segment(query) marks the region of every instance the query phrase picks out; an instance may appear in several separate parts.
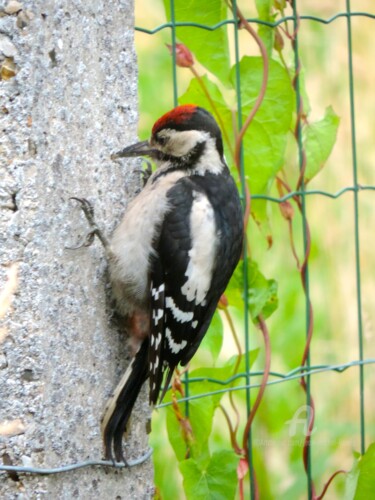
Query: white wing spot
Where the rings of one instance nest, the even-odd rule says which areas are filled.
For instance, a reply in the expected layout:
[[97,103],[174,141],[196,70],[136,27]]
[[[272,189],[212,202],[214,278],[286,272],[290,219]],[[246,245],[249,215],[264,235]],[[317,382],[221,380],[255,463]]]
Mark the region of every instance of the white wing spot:
[[189,262],[185,274],[187,279],[181,289],[181,291],[188,301],[195,301],[195,303],[204,305],[205,298],[210,287],[216,254],[216,249],[217,237],[214,213],[213,207],[206,196],[199,192],[193,192],[194,199],[190,217],[190,224],[192,248],[189,251]]
[[176,320],[177,321],[183,323],[191,321],[193,318],[193,312],[185,312],[178,308],[178,307],[175,303],[172,297],[167,297],[165,303],[167,308],[171,310],[173,315]]
[[195,329],[198,325],[198,321],[196,320],[192,322],[192,328]]
[[162,337],[161,333],[159,333],[158,336],[155,341],[155,349],[158,349],[158,347],[161,341]]
[[161,309],[156,310],[158,311],[154,310],[153,311],[152,315],[154,322],[154,324],[157,325],[159,321],[163,316],[163,310]]
[[165,289],[165,284],[163,283],[157,288],[152,288],[151,293],[155,300],[158,300],[159,298],[160,293],[163,293]]
[[166,336],[168,340],[170,351],[171,349],[172,353],[176,354],[186,347],[188,341],[184,340],[180,343],[174,341],[171,334],[171,330],[167,327],[165,331],[166,332]]

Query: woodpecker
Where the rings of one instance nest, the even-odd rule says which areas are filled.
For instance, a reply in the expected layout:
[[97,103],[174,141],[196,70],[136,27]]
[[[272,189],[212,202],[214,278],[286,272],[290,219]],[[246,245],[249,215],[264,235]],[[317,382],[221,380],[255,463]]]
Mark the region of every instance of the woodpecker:
[[113,155],[112,159],[143,156],[152,159],[157,167],[140,192],[129,204],[122,220],[108,243],[95,226],[90,237],[96,232],[106,247],[113,292],[120,312],[126,318],[128,332],[137,340],[139,347],[130,365],[107,404],[102,421],[102,429],[106,459],[124,461],[122,440],[132,409],[143,384],[149,378],[149,402],[153,405],[162,400],[177,365],[186,365],[197,350],[209,326],[219,300],[240,258],[243,241],[243,217],[238,191],[225,161],[220,129],[211,114],[201,107],[192,104],[178,106],[162,116],[153,126],[150,140],[131,145]]

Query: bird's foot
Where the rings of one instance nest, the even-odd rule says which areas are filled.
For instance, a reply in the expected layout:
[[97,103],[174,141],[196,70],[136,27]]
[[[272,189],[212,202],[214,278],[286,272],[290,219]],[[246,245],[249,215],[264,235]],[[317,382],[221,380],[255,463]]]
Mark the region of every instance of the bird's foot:
[[73,250],[79,249],[83,247],[87,247],[92,244],[96,235],[103,245],[106,250],[109,248],[109,244],[106,238],[100,230],[97,225],[94,218],[94,208],[87,199],[75,197],[71,197],[70,199],[75,200],[80,203],[83,212],[90,226],[90,230],[87,234],[83,242],[75,246],[65,246],[66,249]]
[[147,160],[143,159],[144,163],[146,163],[146,168],[142,169],[141,172],[141,179],[144,187],[147,183],[152,174],[152,167],[151,163]]

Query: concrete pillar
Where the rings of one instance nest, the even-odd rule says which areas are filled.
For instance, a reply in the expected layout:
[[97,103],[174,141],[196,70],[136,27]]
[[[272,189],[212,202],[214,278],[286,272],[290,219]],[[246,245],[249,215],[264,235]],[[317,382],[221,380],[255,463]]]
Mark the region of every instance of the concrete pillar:
[[[109,160],[110,152],[135,141],[137,126],[137,74],[133,35],[133,2],[129,0],[48,0],[22,2],[8,1],[0,15],[0,157],[0,386],[0,458],[15,465],[52,467],[84,460],[102,458],[100,420],[106,400],[130,360],[120,322],[115,320],[107,286],[106,262],[99,242],[77,251],[66,250],[64,245],[75,245],[87,233],[87,224],[76,203],[68,200],[72,196],[85,197],[93,203],[98,224],[109,234],[120,219],[128,201],[138,186],[139,176],[133,173],[134,162],[115,164]],[[149,498],[154,490],[151,460],[128,471],[96,467],[48,477],[20,475],[17,482],[7,475],[0,474],[0,498],[118,499]],[[136,408],[126,453],[129,460],[144,454],[148,449],[146,427],[149,411],[145,392]]]

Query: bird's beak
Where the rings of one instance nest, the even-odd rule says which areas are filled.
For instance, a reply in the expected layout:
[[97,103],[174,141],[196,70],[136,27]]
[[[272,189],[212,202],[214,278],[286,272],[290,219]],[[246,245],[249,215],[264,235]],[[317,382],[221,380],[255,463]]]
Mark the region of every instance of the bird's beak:
[[148,156],[152,158],[156,156],[159,150],[151,147],[150,143],[146,139],[146,141],[139,142],[125,148],[111,155],[111,159],[114,160],[120,158],[131,157]]

